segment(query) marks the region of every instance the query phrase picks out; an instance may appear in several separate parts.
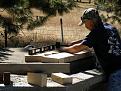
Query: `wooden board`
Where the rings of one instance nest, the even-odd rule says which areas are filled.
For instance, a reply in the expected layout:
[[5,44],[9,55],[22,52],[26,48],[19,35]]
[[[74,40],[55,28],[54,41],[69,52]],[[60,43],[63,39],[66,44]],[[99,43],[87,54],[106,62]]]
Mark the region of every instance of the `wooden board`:
[[25,55],[25,61],[28,62],[36,62],[40,61],[41,62],[56,63],[62,63],[74,61],[80,59],[86,58],[87,57],[92,56],[92,53],[85,51],[84,51],[77,53],[73,54],[64,52],[59,53],[59,52],[55,50],[56,51],[50,51],[43,53],[39,54],[41,53],[34,55]]
[[20,73],[35,72],[43,72],[47,73],[60,72],[69,73],[70,71],[70,63],[27,63],[19,64],[5,63],[0,63],[0,72],[7,72],[16,73]]

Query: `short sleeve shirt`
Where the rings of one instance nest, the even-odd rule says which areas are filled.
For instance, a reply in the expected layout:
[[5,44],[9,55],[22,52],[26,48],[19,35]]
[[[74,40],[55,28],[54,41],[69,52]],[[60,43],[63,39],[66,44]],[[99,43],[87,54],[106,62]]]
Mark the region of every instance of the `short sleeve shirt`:
[[121,68],[121,42],[120,37],[118,33],[116,27],[115,29],[112,25],[105,23],[103,23],[103,27],[93,29],[86,37],[83,41],[82,44],[85,45],[89,47],[93,47],[96,54],[101,64],[104,69],[105,70],[109,69],[109,71],[112,66],[112,70],[116,70],[120,68]]

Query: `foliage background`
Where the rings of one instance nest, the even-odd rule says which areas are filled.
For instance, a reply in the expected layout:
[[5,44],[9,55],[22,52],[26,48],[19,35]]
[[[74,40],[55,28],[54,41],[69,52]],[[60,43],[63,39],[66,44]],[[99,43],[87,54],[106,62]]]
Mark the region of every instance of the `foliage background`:
[[[82,3],[79,2],[78,5],[78,7],[74,8],[69,12],[71,13],[64,13],[60,15],[61,14],[56,13],[56,16],[52,15],[48,18],[47,22],[45,22],[43,26],[34,28],[33,31],[26,31],[29,30],[25,27],[22,28],[17,35],[13,34],[8,34],[8,38],[9,44],[8,42],[9,47],[23,47],[29,44],[36,45],[36,46],[40,46],[52,44],[56,42],[56,41],[60,41],[61,43],[61,35],[60,22],[60,18],[64,19],[63,20],[64,39],[64,44],[81,39],[83,39],[89,32],[83,25],[82,27],[78,26],[78,24],[80,21],[80,17],[82,13],[86,8],[93,7],[97,7],[97,4],[94,4],[97,2],[92,1],[89,5],[88,0],[84,0],[84,2]],[[115,14],[111,12],[107,13],[108,12],[104,10],[103,5],[98,5],[99,11],[102,16],[104,21],[112,23],[115,27],[117,27],[119,31],[119,33],[121,28],[120,23],[117,22],[117,21],[113,23],[111,22],[114,20],[108,17],[113,15]],[[32,8],[31,11],[33,14],[33,18],[34,16],[36,20],[36,16],[43,16],[43,12],[36,8]],[[4,40],[3,36],[5,35],[2,35],[4,28],[1,28],[0,31],[1,34],[0,39],[0,46],[4,47]],[[5,14],[5,10],[4,12],[0,12],[0,13],[4,15]]]

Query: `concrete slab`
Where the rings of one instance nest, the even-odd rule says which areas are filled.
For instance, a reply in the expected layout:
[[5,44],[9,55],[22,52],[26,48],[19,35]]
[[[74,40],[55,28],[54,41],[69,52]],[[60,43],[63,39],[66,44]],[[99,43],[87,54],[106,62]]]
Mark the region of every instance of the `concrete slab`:
[[34,72],[42,72],[47,73],[60,72],[69,73],[70,71],[70,63],[22,63],[24,64],[20,63],[22,64],[7,63],[0,63],[0,72],[5,72],[18,73],[23,74],[21,73]]

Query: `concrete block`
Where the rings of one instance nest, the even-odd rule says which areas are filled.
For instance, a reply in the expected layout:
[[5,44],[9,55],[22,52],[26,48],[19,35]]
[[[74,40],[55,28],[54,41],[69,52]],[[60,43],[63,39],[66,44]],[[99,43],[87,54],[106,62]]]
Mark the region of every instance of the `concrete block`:
[[70,76],[63,73],[52,73],[51,77],[53,81],[54,81],[61,84],[72,84],[72,77],[70,77]]
[[43,87],[47,86],[47,74],[41,73],[27,73],[27,79],[28,83],[35,85],[37,85]]

